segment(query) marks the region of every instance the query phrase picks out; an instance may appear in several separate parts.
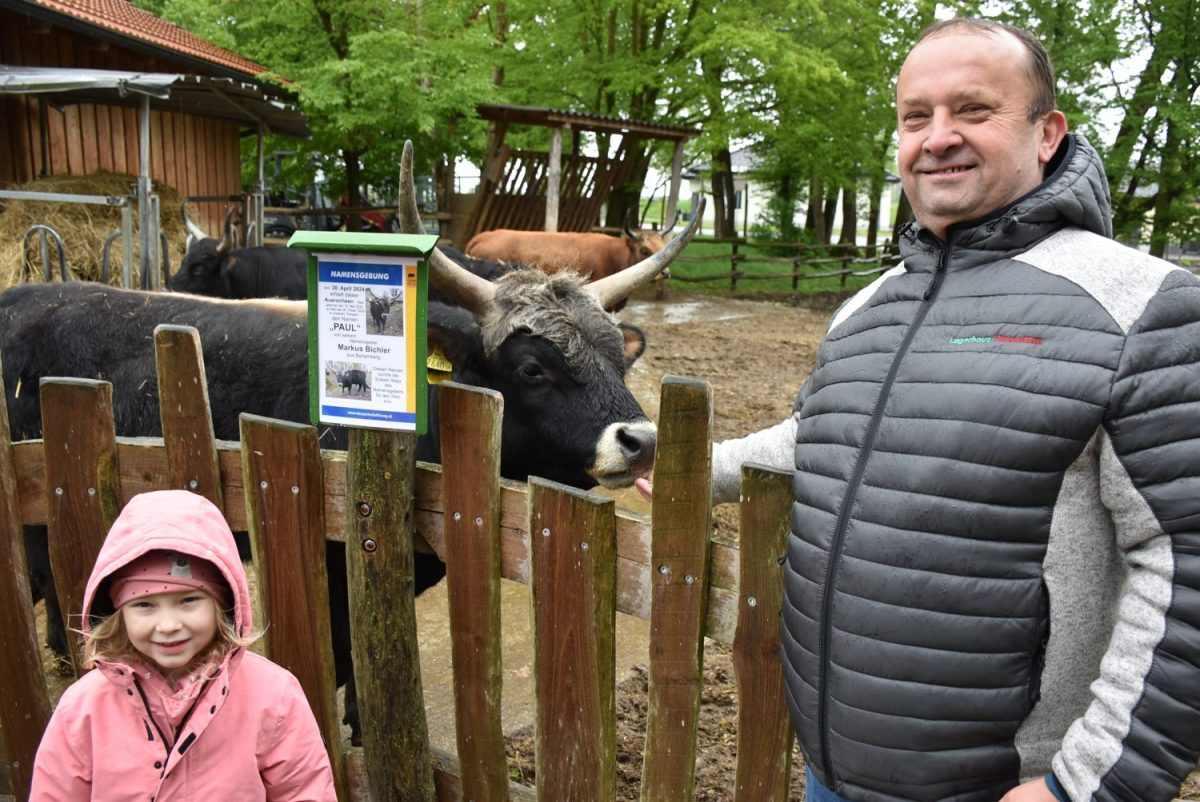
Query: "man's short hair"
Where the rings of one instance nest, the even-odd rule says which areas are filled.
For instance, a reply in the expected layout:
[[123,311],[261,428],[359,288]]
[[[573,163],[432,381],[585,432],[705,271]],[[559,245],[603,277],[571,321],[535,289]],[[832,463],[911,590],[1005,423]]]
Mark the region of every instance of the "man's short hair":
[[1057,108],[1054,72],[1050,57],[1042,43],[1031,33],[1023,28],[992,20],[973,18],[953,18],[932,24],[923,31],[918,38],[918,43],[926,39],[949,32],[961,31],[996,35],[1009,34],[1016,38],[1025,48],[1029,56],[1026,66],[1026,72],[1033,89],[1033,96],[1028,111],[1028,118],[1031,123],[1048,112]]

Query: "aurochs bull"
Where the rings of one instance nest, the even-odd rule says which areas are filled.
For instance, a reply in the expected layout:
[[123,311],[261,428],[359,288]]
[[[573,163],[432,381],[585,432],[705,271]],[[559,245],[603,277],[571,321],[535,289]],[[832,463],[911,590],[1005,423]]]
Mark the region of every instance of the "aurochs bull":
[[[453,364],[453,380],[498,391],[505,397],[501,441],[501,474],[523,480],[531,474],[578,487],[625,487],[652,467],[657,431],[623,383],[625,371],[642,347],[625,338],[613,317],[606,311],[662,270],[695,233],[694,225],[653,258],[608,280],[585,285],[572,273],[549,276],[536,270],[515,270],[492,283],[470,273],[435,250],[430,259],[431,281],[462,305],[429,304],[428,343],[439,345]],[[119,289],[90,283],[18,285],[0,294],[0,345],[5,396],[15,440],[41,437],[39,379],[48,376],[102,378],[112,383],[115,428],[119,436],[161,436],[153,343],[153,328],[164,323],[195,326],[200,333],[216,438],[237,440],[240,412],[300,422],[308,422],[307,304],[276,300],[233,301]],[[329,544],[331,620],[338,685],[347,683],[347,718],[357,735],[357,711],[353,692],[342,544]],[[418,441],[417,459],[439,461],[437,394],[430,393],[430,433]],[[417,553],[415,588],[421,592],[444,577],[444,567],[434,556]],[[45,550],[45,535],[28,538],[31,564],[39,561],[36,549]],[[415,201],[408,189],[404,220],[416,220]],[[323,441],[324,447],[345,447],[344,432],[336,442]],[[411,177],[411,154],[406,146],[405,163]]]
[[464,250],[471,257],[504,261],[535,267],[548,272],[570,269],[593,281],[611,276],[662,250],[665,245],[663,233],[645,230],[635,231],[626,227],[624,236],[619,238],[600,233],[582,232],[547,232],[500,229],[482,232],[471,238]]

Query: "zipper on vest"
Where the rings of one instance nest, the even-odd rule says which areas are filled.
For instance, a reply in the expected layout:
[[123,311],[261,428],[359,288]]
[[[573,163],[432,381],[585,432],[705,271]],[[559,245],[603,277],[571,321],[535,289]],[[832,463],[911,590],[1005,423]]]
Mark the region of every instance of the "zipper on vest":
[[818,725],[821,742],[822,761],[826,780],[832,789],[834,781],[829,746],[829,730],[827,708],[829,662],[829,645],[832,627],[830,603],[834,578],[839,566],[845,531],[848,527],[850,512],[864,475],[868,456],[873,447],[883,415],[883,411],[900,365],[934,301],[944,279],[951,249],[946,245],[942,249],[937,268],[924,295],[917,313],[895,355],[880,391],[853,471],[848,482],[846,493],[835,526],[825,578],[821,618],[819,690],[818,697]]

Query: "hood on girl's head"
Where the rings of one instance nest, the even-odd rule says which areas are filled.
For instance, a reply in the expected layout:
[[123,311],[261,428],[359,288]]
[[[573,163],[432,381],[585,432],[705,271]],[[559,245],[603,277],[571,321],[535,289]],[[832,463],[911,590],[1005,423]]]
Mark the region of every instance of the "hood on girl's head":
[[85,591],[83,606],[83,629],[90,629],[92,618],[105,616],[115,610],[109,594],[114,576],[150,552],[171,552],[206,561],[216,568],[231,592],[235,626],[239,633],[249,633],[252,627],[252,615],[248,585],[232,533],[221,511],[203,496],[181,490],[165,490],[139,494],[128,502],[112,525],[101,548]]

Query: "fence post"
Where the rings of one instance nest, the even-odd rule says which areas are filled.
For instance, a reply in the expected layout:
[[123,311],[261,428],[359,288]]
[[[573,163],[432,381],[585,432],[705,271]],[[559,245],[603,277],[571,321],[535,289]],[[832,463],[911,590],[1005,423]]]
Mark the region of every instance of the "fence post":
[[194,327],[165,324],[159,324],[154,331],[160,417],[167,456],[169,487],[189,490],[205,497],[220,509],[224,509],[220,474],[199,333]]
[[615,798],[615,631],[616,585],[615,508],[613,500],[533,477],[529,479],[530,583],[533,608],[536,721],[535,757],[537,798],[559,802],[612,802]]
[[487,802],[508,799],[508,776],[500,706],[502,684],[500,596],[500,445],[503,397],[497,392],[445,382],[438,386],[442,477],[443,520],[453,664],[457,745],[463,799]]
[[362,722],[364,752],[371,798],[380,802],[431,802],[434,798],[433,769],[424,708],[415,624],[413,547],[416,434],[351,428],[347,461],[346,532],[347,567],[352,631],[352,651],[360,710],[372,711]]
[[[54,580],[67,629],[78,629],[85,586],[107,532],[123,505],[112,409],[112,387],[107,381],[57,378],[42,380],[40,398],[44,440],[49,546]],[[68,638],[76,676],[81,673],[79,645],[74,638]]]
[[737,285],[737,276],[739,260],[738,257],[738,239],[732,240],[731,261],[731,291],[736,291]]
[[33,759],[51,712],[37,640],[25,552],[7,406],[0,402],[0,598],[5,599],[6,614],[0,618],[0,653],[5,655],[5,668],[0,674],[0,732],[2,736],[4,762],[7,766],[13,792],[18,800],[27,800],[31,784]]
[[663,379],[652,513],[651,572],[652,591],[650,665],[646,742],[641,798],[645,802],[674,802],[693,799],[697,727],[703,668],[703,638],[708,590],[711,513],[712,390],[706,382],[672,376]]
[[791,764],[792,731],[784,692],[780,652],[779,621],[783,595],[779,555],[784,554],[792,499],[791,473],[746,464],[743,468],[739,531],[740,550],[738,615],[732,653],[738,696],[737,758],[735,802],[786,802]]

